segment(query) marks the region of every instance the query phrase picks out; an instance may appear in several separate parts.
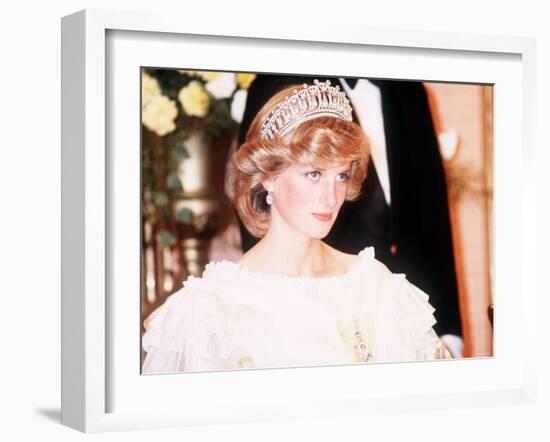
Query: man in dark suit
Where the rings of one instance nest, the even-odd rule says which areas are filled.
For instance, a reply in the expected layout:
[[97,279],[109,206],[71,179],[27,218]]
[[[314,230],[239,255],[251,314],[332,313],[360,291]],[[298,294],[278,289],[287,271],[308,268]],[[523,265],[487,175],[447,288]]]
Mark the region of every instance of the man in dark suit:
[[[462,335],[445,176],[425,90],[421,82],[386,80],[347,79],[339,78],[271,75],[258,75],[250,87],[239,135],[239,145],[243,142],[253,118],[265,102],[279,90],[291,84],[311,83],[315,77],[322,81],[328,79],[347,93],[353,107],[353,119],[363,127],[371,142],[371,159],[361,197],[356,202],[345,202],[331,231],[324,241],[340,250],[349,253],[357,253],[366,246],[374,246],[376,258],[386,264],[393,273],[405,273],[408,280],[430,295],[430,302],[436,309],[435,316],[438,321],[434,328],[455,358],[462,355]],[[257,240],[241,225],[243,251],[249,250]]]

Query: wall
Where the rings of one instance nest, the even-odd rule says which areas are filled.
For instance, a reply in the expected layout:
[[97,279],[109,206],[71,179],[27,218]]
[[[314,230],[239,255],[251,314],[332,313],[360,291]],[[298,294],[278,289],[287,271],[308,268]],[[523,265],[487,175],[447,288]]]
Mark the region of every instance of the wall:
[[492,356],[492,330],[488,314],[488,307],[492,304],[491,285],[491,264],[493,257],[490,240],[492,232],[492,137],[488,136],[492,129],[492,119],[491,86],[437,83],[426,83],[427,90],[436,130],[440,140],[448,182],[449,205],[453,234],[453,239],[463,330],[465,356]]

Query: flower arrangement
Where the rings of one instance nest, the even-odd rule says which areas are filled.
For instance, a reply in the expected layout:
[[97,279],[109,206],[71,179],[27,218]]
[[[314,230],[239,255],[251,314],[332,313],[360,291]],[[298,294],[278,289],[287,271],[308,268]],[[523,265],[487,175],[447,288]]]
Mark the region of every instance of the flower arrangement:
[[175,243],[173,222],[191,223],[193,213],[186,209],[179,212],[174,215],[170,213],[170,203],[174,195],[183,190],[181,180],[177,173],[178,163],[191,155],[186,147],[186,141],[192,133],[199,131],[208,143],[221,144],[219,140],[234,137],[238,126],[242,119],[248,88],[256,76],[250,73],[239,73],[149,68],[143,68],[141,74],[142,168],[142,194],[144,215],[154,222],[160,222],[160,227],[155,238],[167,247]]
[[162,137],[174,131],[178,127],[184,130],[200,127],[209,135],[217,136],[229,132],[241,122],[246,98],[246,92],[249,86],[255,78],[255,74],[164,69],[150,69],[144,68],[142,72],[142,123],[149,130]]

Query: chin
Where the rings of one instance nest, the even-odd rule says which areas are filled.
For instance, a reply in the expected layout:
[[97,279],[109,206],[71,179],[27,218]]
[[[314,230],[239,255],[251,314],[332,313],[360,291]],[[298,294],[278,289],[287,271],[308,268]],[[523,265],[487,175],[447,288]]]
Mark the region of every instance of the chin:
[[296,222],[289,225],[296,231],[312,239],[322,239],[326,237],[330,232],[334,223],[333,222],[325,223],[320,223],[316,221],[310,223],[306,222]]
[[322,239],[326,237],[329,233],[332,226],[331,224],[330,228],[322,228],[324,229],[315,228],[309,229],[309,230],[305,232],[313,239]]

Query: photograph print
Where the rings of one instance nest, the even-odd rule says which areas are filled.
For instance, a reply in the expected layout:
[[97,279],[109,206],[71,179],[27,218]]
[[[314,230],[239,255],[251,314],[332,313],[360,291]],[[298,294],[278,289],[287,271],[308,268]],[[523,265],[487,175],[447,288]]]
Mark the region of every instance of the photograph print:
[[209,71],[174,68],[141,67],[141,373],[149,374],[429,361],[451,364],[454,359],[493,357],[492,239],[493,235],[493,89],[491,85],[376,78],[328,77],[316,73],[290,74]]

